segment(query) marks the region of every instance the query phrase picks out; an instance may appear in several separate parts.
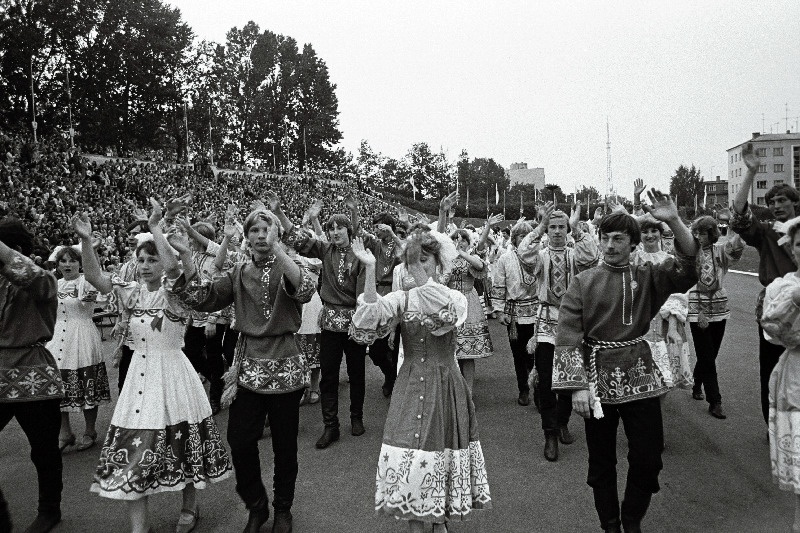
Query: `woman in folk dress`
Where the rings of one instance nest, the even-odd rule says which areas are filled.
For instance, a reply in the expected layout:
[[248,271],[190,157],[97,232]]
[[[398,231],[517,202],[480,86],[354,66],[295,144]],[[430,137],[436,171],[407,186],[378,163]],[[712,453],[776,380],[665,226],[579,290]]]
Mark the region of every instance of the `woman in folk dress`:
[[150,528],[148,513],[148,496],[159,492],[182,490],[183,504],[176,531],[185,533],[194,529],[199,518],[195,489],[227,478],[231,473],[231,464],[211,413],[210,404],[197,374],[182,351],[185,310],[164,285],[180,276],[178,263],[160,228],[161,210],[154,201],[154,207],[149,223],[154,240],[142,242],[136,250],[140,282],[125,282],[102,273],[91,247],[91,225],[86,214],[74,217],[73,225],[81,240],[86,279],[102,293],[114,292],[123,310],[130,314],[129,331],[134,353],[128,375],[119,397],[101,453],[91,490],[104,497],[127,501],[133,533],[146,533]]
[[[800,270],[775,279],[766,289],[761,325],[767,340],[786,348],[771,374],[769,384],[769,427],[770,455],[773,479],[782,490],[791,491],[795,493],[795,520],[791,531],[800,533],[800,435]],[[784,238],[789,244],[795,263],[800,265],[800,216],[783,223],[787,234]]]
[[435,281],[437,265],[441,265],[443,244],[432,235],[424,233],[411,237],[404,252],[404,263],[416,286],[407,291],[399,290],[382,297],[375,290],[375,259],[358,238],[353,242],[353,250],[366,269],[365,292],[359,299],[350,334],[357,342],[368,344],[394,330],[399,321],[406,356],[398,374],[387,417],[376,477],[375,511],[408,520],[411,533],[422,533],[425,523],[432,523],[434,533],[445,533],[447,520],[466,520],[473,509],[487,509],[492,506],[483,453],[480,443],[472,395],[455,361],[456,329],[467,319],[467,301],[464,295]]
[[102,358],[102,345],[100,335],[92,318],[98,292],[81,273],[81,253],[71,246],[60,247],[55,256],[56,267],[62,276],[58,281],[58,310],[53,339],[47,344],[47,349],[55,356],[66,392],[61,403],[61,427],[58,446],[63,450],[76,442],[70,423],[70,412],[82,412],[85,420],[85,432],[76,450],[82,451],[94,446],[97,438],[96,423],[99,405],[111,401],[108,377],[105,364]]

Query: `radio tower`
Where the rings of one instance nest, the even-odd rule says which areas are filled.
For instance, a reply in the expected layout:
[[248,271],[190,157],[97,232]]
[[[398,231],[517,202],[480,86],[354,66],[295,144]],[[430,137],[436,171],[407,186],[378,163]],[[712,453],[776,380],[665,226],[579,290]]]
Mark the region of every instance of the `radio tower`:
[[610,130],[609,123],[607,117],[607,177],[606,192],[607,196],[616,196],[616,193],[614,187],[612,174],[611,155]]

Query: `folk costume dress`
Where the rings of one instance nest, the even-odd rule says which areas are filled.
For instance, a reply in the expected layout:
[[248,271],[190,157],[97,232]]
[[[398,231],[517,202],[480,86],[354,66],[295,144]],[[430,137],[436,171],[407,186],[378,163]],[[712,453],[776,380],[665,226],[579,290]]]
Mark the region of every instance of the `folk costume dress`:
[[[314,288],[310,301],[303,306],[301,326],[296,335],[297,342],[305,358],[305,365],[308,372],[314,369],[320,368],[320,344],[319,339],[321,331],[320,325],[322,310],[322,301],[316,288],[319,282],[319,274],[311,269],[307,269]],[[317,259],[310,259],[298,256],[304,264],[316,263],[316,265],[321,265],[321,261]]]
[[475,288],[475,279],[484,279],[488,274],[488,264],[482,257],[483,268],[479,270],[474,268],[463,258],[459,256],[455,259],[447,281],[447,287],[460,291],[466,297],[468,305],[468,313],[465,322],[458,328],[457,335],[456,358],[461,360],[486,358],[493,354],[493,348],[486,313],[483,303]]
[[768,341],[786,348],[772,372],[769,384],[769,427],[770,455],[773,479],[781,489],[800,494],[800,308],[792,300],[792,292],[800,286],[800,277],[795,273],[790,273],[773,281],[766,289],[761,325]]
[[130,313],[129,334],[133,355],[127,378],[121,391],[101,453],[91,490],[106,498],[133,500],[159,492],[181,490],[191,482],[197,488],[205,488],[209,482],[221,481],[231,474],[231,464],[211,412],[210,404],[198,375],[181,349],[188,314],[177,298],[164,286],[150,292],[146,285],[112,278],[113,288],[123,309]]
[[365,303],[362,296],[353,319],[352,337],[358,342],[367,344],[390,333],[400,321],[405,357],[398,374],[387,417],[376,476],[375,512],[405,519],[436,523],[467,519],[472,509],[487,509],[492,506],[484,458],[478,436],[477,422],[472,398],[454,357],[457,329],[467,318],[467,300],[461,292],[429,280],[425,285],[406,291],[397,291],[381,297],[374,303]]
[[98,291],[86,281],[83,275],[73,280],[58,279],[58,310],[53,339],[47,344],[47,348],[55,357],[64,383],[65,395],[61,403],[62,412],[78,411],[97,408],[100,403],[109,403],[111,399],[108,377],[105,364],[102,357],[102,345],[100,335],[92,319],[95,305],[98,299]]

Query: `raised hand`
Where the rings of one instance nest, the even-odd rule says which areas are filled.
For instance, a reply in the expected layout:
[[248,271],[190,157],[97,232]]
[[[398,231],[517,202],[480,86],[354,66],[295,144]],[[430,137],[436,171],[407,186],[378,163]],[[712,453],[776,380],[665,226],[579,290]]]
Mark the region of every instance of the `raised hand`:
[[717,219],[721,222],[728,222],[732,219],[732,214],[729,208],[720,206],[717,212]]
[[490,216],[487,220],[487,225],[491,226],[502,222],[505,221],[505,216],[501,213]]
[[[166,213],[167,218],[171,218],[186,210],[187,206],[191,204],[193,198],[190,192],[179,197],[172,199],[166,202],[167,214]],[[153,201],[151,197],[151,206]]]
[[593,223],[598,226],[604,214],[604,212],[602,206],[598,206],[595,211],[593,218]]
[[151,197],[150,199],[151,207],[151,213],[148,219],[148,225],[151,229],[157,227],[162,220],[163,214],[161,206],[155,199]]
[[191,253],[191,247],[189,243],[188,237],[185,233],[174,231],[167,234],[167,240],[172,247],[180,254]]
[[92,227],[87,213],[85,211],[80,213],[76,213],[71,219],[71,224],[76,233],[81,239],[90,240],[92,239]]
[[265,203],[259,199],[255,199],[257,200],[252,201],[250,206],[252,211],[259,211],[263,210],[264,211],[268,210],[268,209]]
[[459,197],[457,192],[453,191],[442,199],[440,202],[440,210],[443,210],[445,212],[449,212],[452,208],[458,201]]
[[643,193],[646,189],[646,188],[642,179],[641,178],[637,178],[634,182],[634,196],[635,198],[639,198],[642,192]]
[[760,165],[760,159],[755,150],[753,143],[747,143],[742,150],[741,157],[749,171],[757,171]]
[[617,201],[616,197],[609,197],[607,201],[608,209],[609,207],[610,212],[619,212],[626,211],[624,207]]
[[642,206],[644,210],[658,220],[666,222],[679,219],[679,215],[676,205],[669,196],[655,189],[651,189],[648,194],[652,207],[645,204]]
[[308,220],[311,221],[319,218],[323,204],[322,200],[318,199],[315,199],[307,210],[306,215],[308,216]]
[[371,251],[365,248],[361,237],[355,237],[352,242],[351,246],[353,252],[357,259],[365,265],[374,265],[376,261],[374,256]]
[[265,196],[267,201],[266,204],[269,210],[274,212],[280,209],[281,205],[280,203],[280,199],[276,193],[272,191],[268,191]]
[[227,218],[226,216],[226,220],[223,229],[224,236],[232,239],[237,236],[238,230],[236,223],[235,218]]
[[358,203],[354,196],[350,195],[349,195],[345,198],[344,203],[348,210],[353,211],[358,209]]
[[398,219],[401,221],[408,222],[409,220],[409,215],[408,211],[405,207],[401,206],[398,206],[397,211],[398,215]]
[[569,220],[570,227],[574,229],[578,227],[578,224],[580,220],[581,212],[581,203],[579,199],[572,207]]

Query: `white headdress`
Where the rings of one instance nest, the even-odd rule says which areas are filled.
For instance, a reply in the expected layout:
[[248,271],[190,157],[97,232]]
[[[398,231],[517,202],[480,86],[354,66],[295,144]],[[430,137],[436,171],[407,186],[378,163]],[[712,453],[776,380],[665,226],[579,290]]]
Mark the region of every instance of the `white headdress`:
[[776,222],[773,227],[775,231],[783,235],[778,241],[778,245],[783,245],[789,242],[789,238],[788,234],[790,229],[800,224],[800,216],[788,220],[784,222]]

